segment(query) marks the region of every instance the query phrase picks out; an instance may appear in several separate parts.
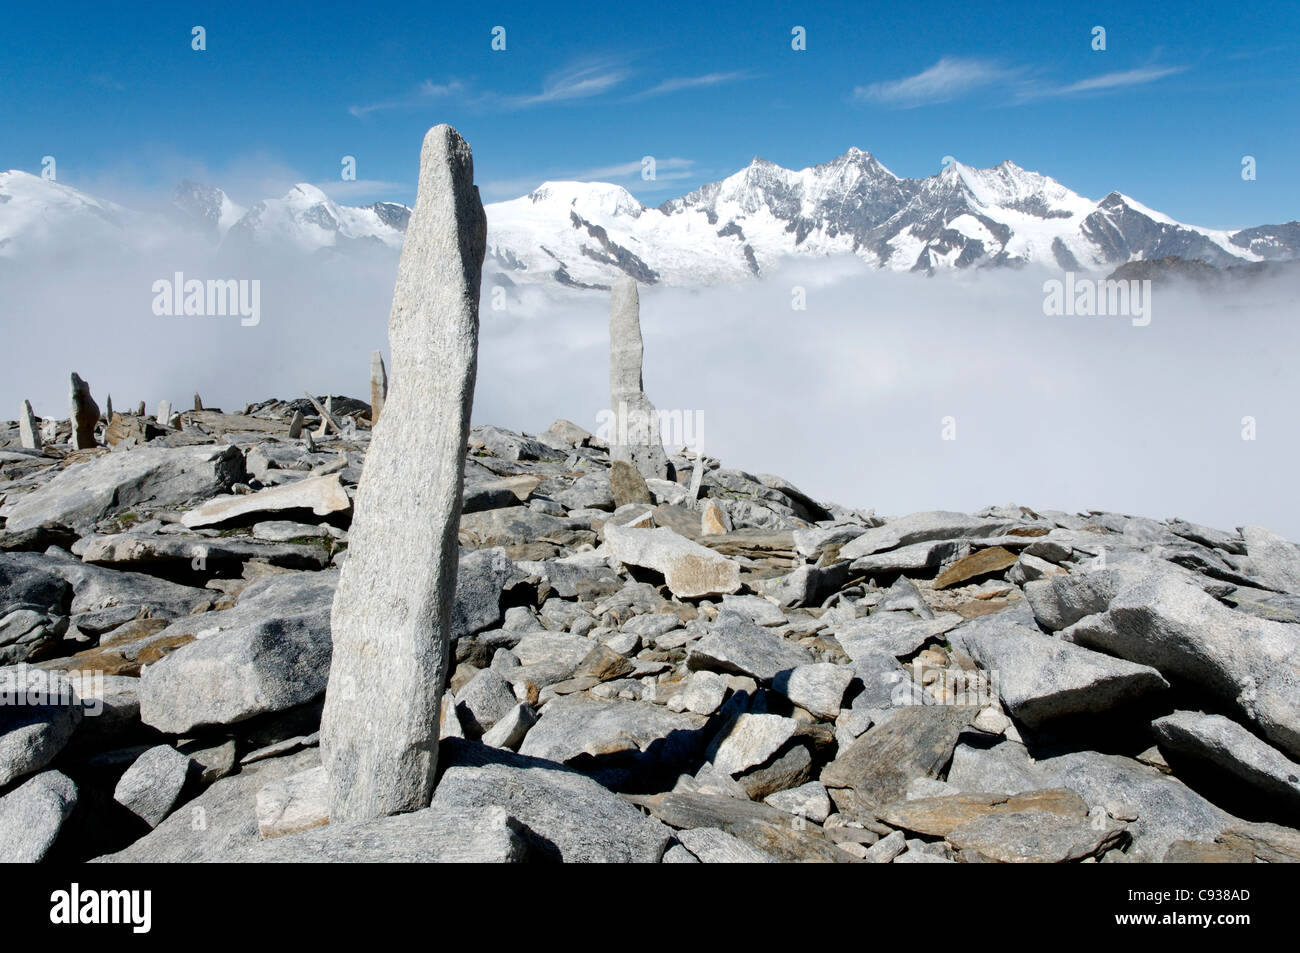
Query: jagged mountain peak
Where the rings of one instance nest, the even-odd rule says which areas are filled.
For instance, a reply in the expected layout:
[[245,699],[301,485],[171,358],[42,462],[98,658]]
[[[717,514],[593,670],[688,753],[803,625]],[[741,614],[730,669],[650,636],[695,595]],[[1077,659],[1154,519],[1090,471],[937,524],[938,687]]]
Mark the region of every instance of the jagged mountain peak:
[[[605,182],[547,181],[520,198],[487,205],[489,259],[510,282],[555,282],[583,288],[605,287],[620,274],[645,282],[691,285],[736,281],[770,272],[788,257],[854,254],[870,266],[902,271],[1031,264],[1102,272],[1128,261],[1174,256],[1216,265],[1300,257],[1300,228],[1292,224],[1223,231],[1184,225],[1115,190],[1097,202],[1007,158],[989,169],[951,161],[939,173],[921,178],[899,178],[869,152],[854,146],[827,162],[795,171],[759,156],[731,175],[654,208],[645,207],[626,187]],[[319,186],[299,182],[282,195],[240,210],[221,189],[188,180],[177,187],[173,205],[190,223],[199,222],[223,246],[230,242],[311,252],[356,247],[399,249],[411,209],[385,201],[361,208],[338,204]],[[125,247],[145,217],[24,171],[0,172],[0,256],[15,258],[26,248],[115,243]]]

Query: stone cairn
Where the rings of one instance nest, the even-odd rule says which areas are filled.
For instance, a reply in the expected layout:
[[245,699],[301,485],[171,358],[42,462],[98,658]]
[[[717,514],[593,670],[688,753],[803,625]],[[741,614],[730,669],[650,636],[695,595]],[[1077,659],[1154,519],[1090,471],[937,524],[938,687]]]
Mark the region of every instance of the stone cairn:
[[96,447],[95,430],[100,418],[100,409],[91,396],[89,385],[74,372],[71,374],[70,407],[72,428],[71,439],[73,449],[87,449]]
[[329,776],[329,812],[332,823],[353,822],[427,807],[432,794],[437,758],[441,694],[446,680],[458,557],[457,532],[477,357],[480,278],[486,243],[486,219],[473,178],[471,149],[452,127],[440,124],[429,131],[423,142],[417,200],[403,246],[389,324],[393,379],[385,413],[392,418],[372,439],[356,500],[349,550],[332,608],[333,652],[321,730],[322,758]]
[[371,400],[371,428],[377,424],[387,396],[388,382],[386,370],[381,352],[377,350],[371,354],[370,382]]
[[643,346],[639,316],[639,297],[636,281],[628,276],[616,280],[612,286],[610,328],[610,375],[611,409],[615,415],[614,430],[610,437],[611,460],[630,463],[646,478],[668,479],[670,465],[663,449],[656,410],[644,393],[642,376]]

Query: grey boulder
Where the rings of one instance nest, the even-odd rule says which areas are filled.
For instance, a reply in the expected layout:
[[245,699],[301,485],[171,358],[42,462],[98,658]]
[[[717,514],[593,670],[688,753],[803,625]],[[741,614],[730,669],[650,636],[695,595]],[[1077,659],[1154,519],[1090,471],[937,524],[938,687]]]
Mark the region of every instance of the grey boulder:
[[247,588],[235,608],[187,620],[188,627],[198,629],[199,639],[184,645],[142,670],[139,690],[142,721],[162,731],[177,734],[204,725],[233,724],[263,713],[281,711],[314,700],[325,691],[331,653],[330,609],[338,574],[330,572],[272,577]]
[[53,845],[65,820],[69,817],[76,805],[78,797],[76,785],[64,774],[52,770],[42,772],[30,778],[0,798],[0,863],[35,863],[42,860]]
[[106,516],[144,502],[154,505],[167,505],[208,498],[222,492],[244,477],[244,456],[236,447],[206,445],[170,448],[142,448],[100,455],[89,461],[71,465],[43,486],[3,507],[0,514],[7,517],[6,532],[27,530],[48,522],[62,522],[78,528],[87,527]]

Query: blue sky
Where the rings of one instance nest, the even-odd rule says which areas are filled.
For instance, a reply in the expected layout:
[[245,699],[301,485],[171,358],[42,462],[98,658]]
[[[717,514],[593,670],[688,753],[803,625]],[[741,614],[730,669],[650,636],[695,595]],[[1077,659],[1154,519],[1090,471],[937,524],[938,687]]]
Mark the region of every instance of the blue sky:
[[[1225,228],[1300,219],[1296,172],[1300,135],[1300,5],[1183,4],[761,4],[724,2],[701,4],[149,4],[8,5],[0,48],[0,167],[39,171],[42,155],[56,156],[60,181],[123,201],[165,192],[186,175],[222,186],[245,203],[282,192],[295,181],[314,181],[341,202],[412,201],[420,136],[434,122],[453,122],[471,144],[485,201],[515,197],[548,177],[619,181],[650,205],[725,176],[759,155],[793,169],[825,161],[856,144],[902,176],[932,175],[946,154],[981,167],[1009,158],[1096,199],[1115,188],[1183,221]],[[338,181],[344,155],[356,156],[358,182]],[[641,181],[639,160],[649,154],[659,163],[655,182]],[[1244,155],[1257,158],[1257,180],[1240,178]],[[492,27],[506,27],[506,51],[491,50]],[[791,50],[791,28],[806,28],[807,50]],[[190,49],[194,25],[206,28],[206,51]],[[1096,25],[1106,27],[1106,51],[1090,48]]]

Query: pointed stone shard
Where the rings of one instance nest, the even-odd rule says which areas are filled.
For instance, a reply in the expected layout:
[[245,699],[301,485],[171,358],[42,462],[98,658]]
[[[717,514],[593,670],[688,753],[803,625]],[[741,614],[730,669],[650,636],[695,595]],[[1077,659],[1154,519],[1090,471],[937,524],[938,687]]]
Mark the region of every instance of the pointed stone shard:
[[381,352],[377,350],[371,354],[371,428],[377,424],[387,396],[388,388],[388,382],[386,370]]
[[24,400],[19,418],[20,436],[21,446],[26,449],[38,450],[42,448],[43,444],[37,421],[29,401]]
[[107,395],[105,408],[103,414],[103,420],[106,422],[112,420],[113,408],[111,394]]
[[332,427],[337,433],[342,433],[342,427],[332,414],[332,398],[327,397],[324,405],[318,402],[309,392],[305,394],[320,416],[320,426],[315,436],[324,438],[328,427]]
[[200,395],[197,391],[194,395],[193,411],[201,411],[204,409]]
[[303,414],[299,411],[295,411],[290,423],[288,435],[290,439],[298,439],[302,436],[303,426]]
[[147,415],[146,402],[144,401],[140,401],[137,408],[136,415],[143,418]]
[[450,125],[438,125],[424,139],[417,199],[403,247],[388,329],[395,376],[384,410],[390,421],[373,435],[357,496],[348,552],[332,610],[333,653],[322,725],[322,757],[329,775],[331,823],[359,821],[427,807],[432,793],[437,758],[441,693],[447,677],[447,660],[458,565],[457,533],[477,358],[480,280],[486,242],[486,219],[474,181],[471,149]]
[[669,477],[669,464],[662,446],[657,412],[644,393],[642,376],[643,346],[639,317],[639,296],[635,280],[628,276],[615,281],[612,287],[610,326],[610,372],[611,410],[615,416],[609,443],[611,460],[629,462],[646,478],[665,479]]
[[322,411],[319,427],[315,435],[322,438],[327,436],[329,426],[333,424],[337,432],[341,432],[341,428],[333,416],[333,412],[332,397],[327,396]]
[[70,403],[72,429],[71,440],[73,449],[84,449],[96,447],[95,428],[100,416],[100,410],[90,393],[89,385],[74,372],[71,376]]

